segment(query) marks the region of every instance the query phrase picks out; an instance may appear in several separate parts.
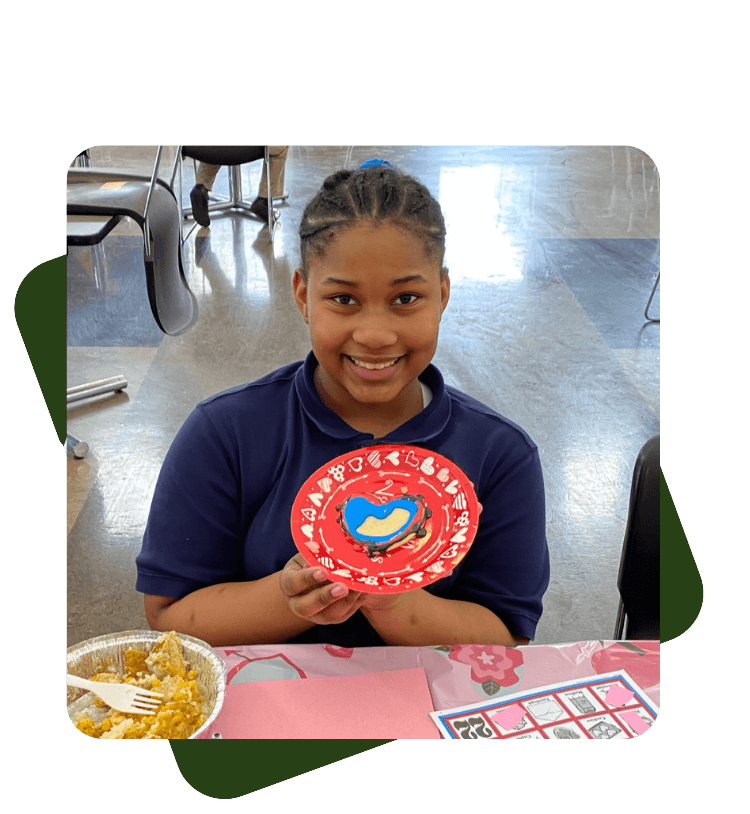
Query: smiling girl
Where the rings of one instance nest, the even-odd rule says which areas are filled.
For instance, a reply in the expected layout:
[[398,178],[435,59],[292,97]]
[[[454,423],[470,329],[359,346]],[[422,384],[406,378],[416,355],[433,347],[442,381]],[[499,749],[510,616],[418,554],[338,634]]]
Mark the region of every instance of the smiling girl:
[[[533,638],[549,579],[543,484],[537,448],[521,428],[446,383],[431,361],[437,348],[440,321],[451,291],[444,264],[445,226],[439,205],[423,185],[384,162],[369,162],[358,170],[333,173],[305,209],[300,226],[301,262],[292,279],[296,303],[310,330],[312,350],[305,361],[288,365],[254,382],[217,394],[198,405],[173,441],[158,480],[138,565],[137,589],[145,594],[146,618],[155,630],[175,630],[202,638],[214,646],[270,642],[322,642],[343,646],[523,643]],[[288,523],[294,498],[308,476],[336,456],[379,443],[416,445],[439,453],[458,464],[472,482],[483,509],[476,538],[465,558],[449,576],[427,587],[386,597],[360,593],[333,582],[297,554]]]
[[293,284],[297,304],[310,328],[312,351],[318,362],[314,375],[317,390],[325,404],[355,429],[381,439],[423,409],[423,393],[418,378],[428,365],[436,351],[440,319],[449,299],[449,280],[426,253],[422,241],[413,234],[395,225],[365,222],[350,227],[327,247],[324,257],[311,256],[307,270],[299,269],[295,272]]

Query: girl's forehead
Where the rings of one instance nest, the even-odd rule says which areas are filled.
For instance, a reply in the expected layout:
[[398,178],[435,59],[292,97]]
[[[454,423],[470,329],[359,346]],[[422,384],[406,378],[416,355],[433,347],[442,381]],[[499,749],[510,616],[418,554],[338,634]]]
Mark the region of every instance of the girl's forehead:
[[411,231],[391,224],[359,224],[348,227],[336,234],[320,253],[309,258],[310,272],[316,276],[328,274],[332,270],[371,274],[376,273],[389,274],[400,271],[418,270],[422,275],[431,272],[439,276],[440,264],[430,253],[424,239]]

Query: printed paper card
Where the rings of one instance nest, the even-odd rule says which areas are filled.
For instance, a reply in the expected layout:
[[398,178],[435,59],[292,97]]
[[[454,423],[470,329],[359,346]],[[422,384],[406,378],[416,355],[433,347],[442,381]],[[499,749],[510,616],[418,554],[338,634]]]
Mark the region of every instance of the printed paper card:
[[649,730],[658,713],[658,709],[624,670],[546,686],[506,696],[496,702],[486,702],[430,713],[444,738],[463,739],[507,739],[511,738],[572,739],[618,739],[635,737]]

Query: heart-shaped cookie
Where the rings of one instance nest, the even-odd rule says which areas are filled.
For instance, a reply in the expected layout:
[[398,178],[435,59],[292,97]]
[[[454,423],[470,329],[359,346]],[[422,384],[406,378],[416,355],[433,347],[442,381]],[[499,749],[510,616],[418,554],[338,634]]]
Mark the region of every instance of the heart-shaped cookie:
[[418,509],[418,504],[412,499],[398,498],[382,504],[374,504],[364,496],[355,496],[342,505],[341,514],[345,529],[354,539],[364,542],[370,541],[381,542],[398,537],[399,533],[408,528]]
[[425,505],[423,496],[406,494],[382,503],[377,503],[370,499],[372,495],[351,495],[341,504],[336,506],[338,521],[346,535],[355,542],[365,547],[369,557],[373,558],[386,552],[392,546],[414,536],[421,538],[426,535],[425,523],[432,515],[432,510]]

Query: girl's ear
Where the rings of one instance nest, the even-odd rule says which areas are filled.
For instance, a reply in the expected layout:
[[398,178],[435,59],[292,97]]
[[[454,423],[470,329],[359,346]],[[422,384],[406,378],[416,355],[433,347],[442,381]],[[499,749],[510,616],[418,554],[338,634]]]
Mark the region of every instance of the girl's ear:
[[295,270],[293,277],[293,290],[296,304],[304,318],[305,322],[309,324],[308,311],[308,286],[303,278],[300,268]]
[[446,273],[446,275],[441,282],[441,317],[448,303],[450,296],[450,280]]

